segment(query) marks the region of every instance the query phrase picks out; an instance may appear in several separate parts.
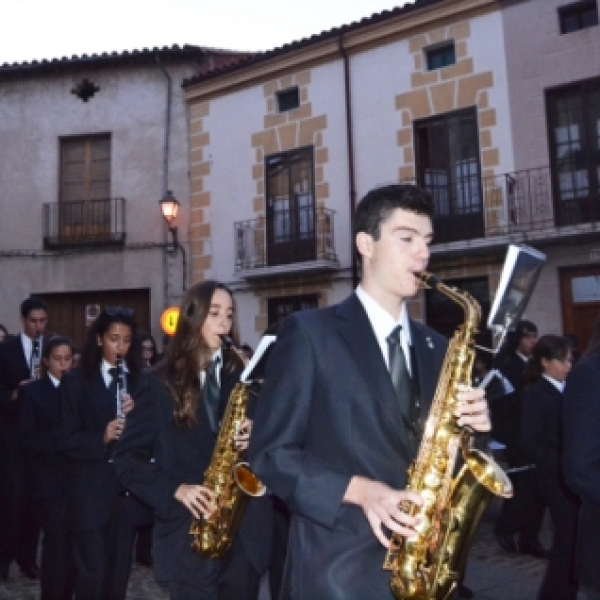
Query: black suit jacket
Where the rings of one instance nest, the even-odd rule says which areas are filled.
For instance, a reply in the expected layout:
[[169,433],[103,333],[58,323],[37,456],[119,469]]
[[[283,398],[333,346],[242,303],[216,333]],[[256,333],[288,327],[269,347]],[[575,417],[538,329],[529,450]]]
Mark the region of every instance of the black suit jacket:
[[529,464],[531,460],[523,450],[521,442],[521,420],[523,408],[523,397],[524,375],[526,364],[516,353],[512,353],[495,366],[510,383],[514,389],[512,393],[496,398],[490,405],[492,414],[493,430],[494,437],[506,445],[506,456],[509,466],[521,466]]
[[[114,505],[119,494],[124,490],[117,480],[111,460],[114,447],[114,443],[106,445],[103,440],[104,432],[108,423],[116,418],[116,400],[107,389],[99,368],[92,381],[87,381],[81,370],[75,369],[63,377],[60,388],[61,424],[55,435],[59,449],[70,459],[72,477],[68,506],[71,527],[78,530],[97,529],[107,526]],[[128,381],[128,389],[135,401],[143,391],[143,381]],[[129,414],[127,418],[125,430],[128,428]]]
[[60,424],[60,407],[59,388],[54,386],[47,374],[44,377],[22,387],[19,398],[18,433],[20,447],[22,451],[25,469],[26,489],[29,494],[41,501],[45,522],[59,523],[63,520],[69,476],[67,458],[58,449],[54,432]]
[[600,540],[600,353],[579,360],[574,366],[567,380],[563,410],[563,463],[566,482],[581,499],[581,504],[578,531],[576,568],[582,581],[600,592],[600,573],[597,562],[598,540]]
[[[115,468],[122,484],[153,508],[155,517],[153,555],[156,578],[162,585],[185,578],[185,564],[196,564],[199,570],[203,564],[200,558],[192,556],[190,527],[192,515],[173,495],[181,484],[201,484],[212,455],[217,436],[211,431],[204,404],[200,403],[197,414],[198,425],[194,427],[177,426],[173,424],[173,399],[162,379],[155,375],[148,375],[148,391],[141,395],[115,450],[114,459]],[[258,572],[264,573],[268,565],[272,532],[272,515],[270,498],[251,498],[244,513],[235,542],[242,545],[246,554]],[[221,372],[221,415],[235,384],[239,379],[239,371],[229,372],[225,363]]]
[[562,481],[562,418],[563,394],[551,383],[543,377],[530,388],[525,391],[524,395],[521,425],[521,440],[523,450],[529,459],[537,465],[538,474],[543,477],[551,477],[558,481]]
[[0,343],[0,445],[13,446],[17,444],[17,401],[12,400],[12,392],[19,387],[20,382],[31,378],[28,362],[25,356],[20,336],[19,335]]
[[[351,478],[356,475],[383,482],[396,489],[404,489],[406,482],[406,470],[414,458],[388,370],[366,313],[359,299],[354,294],[337,306],[292,314],[281,326],[277,342],[267,366],[266,381],[258,401],[249,452],[251,465],[268,487],[286,503],[292,514],[290,533],[291,585],[293,598],[340,600],[392,597],[389,585],[390,575],[381,569],[386,551],[373,534],[361,508],[341,502]],[[419,324],[411,321],[411,335],[418,367],[420,393],[426,416],[437,382],[447,343],[442,336]]]

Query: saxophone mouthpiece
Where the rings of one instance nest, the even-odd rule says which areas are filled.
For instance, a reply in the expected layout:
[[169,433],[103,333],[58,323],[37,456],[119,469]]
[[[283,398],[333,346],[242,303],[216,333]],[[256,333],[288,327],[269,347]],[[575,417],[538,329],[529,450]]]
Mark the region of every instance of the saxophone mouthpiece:
[[227,348],[230,348],[235,346],[235,344],[232,338],[224,334],[223,333],[220,337]]

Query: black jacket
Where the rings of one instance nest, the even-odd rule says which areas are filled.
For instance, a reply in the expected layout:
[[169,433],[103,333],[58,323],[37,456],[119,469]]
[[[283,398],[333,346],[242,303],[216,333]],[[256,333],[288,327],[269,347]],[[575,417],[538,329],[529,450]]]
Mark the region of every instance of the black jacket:
[[[63,376],[60,388],[61,416],[61,424],[55,435],[58,447],[70,460],[72,476],[68,510],[71,527],[78,530],[97,529],[106,526],[110,518],[112,509],[120,492],[124,491],[117,479],[112,462],[114,443],[104,444],[103,437],[107,424],[116,418],[116,401],[107,388],[99,368],[92,381],[87,381],[81,370],[77,369]],[[128,389],[135,402],[144,391],[144,381],[128,381]],[[127,418],[125,430],[129,427],[128,422],[132,412]]]
[[[153,554],[156,579],[163,584],[180,579],[184,561],[190,563],[191,539],[189,532],[192,517],[188,509],[173,496],[180,484],[203,484],[205,471],[210,463],[216,438],[210,427],[204,405],[200,403],[197,414],[198,425],[194,427],[176,426],[173,422],[173,399],[163,380],[154,374],[147,377],[147,390],[140,396],[135,409],[128,418],[128,424],[115,450],[114,459],[115,468],[122,484],[153,508],[155,517]],[[270,498],[250,498],[238,531],[238,538],[252,564],[260,574],[265,572],[269,562],[272,533],[272,515]],[[239,377],[239,372],[228,373],[225,364],[221,372],[221,414],[226,406],[230,394]],[[186,553],[187,559],[183,561],[181,553]],[[203,559],[198,558],[198,569]]]

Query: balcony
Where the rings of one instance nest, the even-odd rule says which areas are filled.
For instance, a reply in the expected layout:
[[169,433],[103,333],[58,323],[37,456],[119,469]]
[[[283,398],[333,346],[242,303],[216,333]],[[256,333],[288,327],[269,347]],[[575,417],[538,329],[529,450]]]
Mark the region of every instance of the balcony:
[[558,178],[558,193],[553,186],[552,172],[548,166],[485,178],[481,182],[482,203],[472,203],[468,214],[455,215],[449,219],[435,218],[434,225],[436,241],[431,250],[435,253],[497,246],[508,242],[533,242],[540,245],[576,237],[596,235],[600,218],[600,192],[587,185],[587,178],[581,174],[570,172]]
[[98,200],[49,203],[43,205],[43,225],[44,249],[57,249],[76,246],[105,245],[123,245],[125,240],[125,198],[107,198]]
[[307,272],[315,273],[335,270],[340,267],[335,250],[334,235],[334,211],[319,207],[307,206],[297,211],[276,211],[268,218],[264,217],[235,223],[235,271],[237,275],[248,279],[264,277],[271,277],[285,274]]

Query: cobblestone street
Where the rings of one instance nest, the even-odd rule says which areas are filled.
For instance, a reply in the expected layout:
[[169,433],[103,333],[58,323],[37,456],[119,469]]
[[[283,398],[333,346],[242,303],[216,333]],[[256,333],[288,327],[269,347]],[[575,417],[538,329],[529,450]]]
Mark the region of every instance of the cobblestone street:
[[[500,506],[499,501],[494,500],[486,512],[478,530],[470,552],[465,584],[474,591],[476,600],[535,600],[538,588],[546,566],[545,561],[529,556],[507,554],[498,547],[493,535],[493,524]],[[150,568],[135,566],[132,572],[127,596],[127,600],[168,600],[168,594],[156,585]],[[13,563],[8,583],[0,584],[0,600],[39,600],[39,583],[21,577]],[[550,532],[547,520],[542,537],[542,542],[546,549],[550,547]],[[259,600],[269,600],[268,594],[264,588]]]

